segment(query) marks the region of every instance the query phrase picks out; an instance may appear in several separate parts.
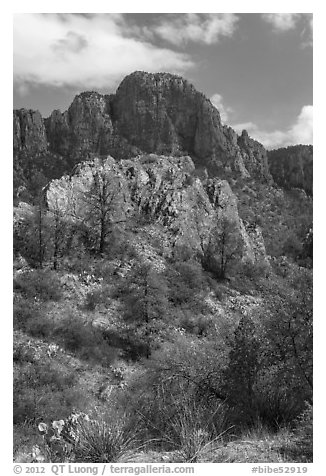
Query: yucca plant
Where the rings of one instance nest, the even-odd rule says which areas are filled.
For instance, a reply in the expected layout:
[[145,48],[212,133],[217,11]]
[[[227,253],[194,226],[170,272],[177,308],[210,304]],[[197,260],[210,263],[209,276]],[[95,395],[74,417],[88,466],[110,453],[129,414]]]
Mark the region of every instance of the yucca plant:
[[75,447],[75,462],[82,462],[102,463],[111,462],[116,462],[127,453],[136,448],[137,443],[136,436],[136,431],[129,428],[122,422],[107,423],[103,421],[97,421],[93,420],[87,421],[83,420],[78,425],[78,433],[79,437]]
[[223,437],[231,428],[227,426],[226,408],[222,403],[217,405],[215,409],[202,407],[194,402],[184,402],[184,404],[176,407],[168,425],[169,430],[165,437],[166,440],[170,441],[177,450],[184,462],[188,462],[195,463],[202,459],[209,459],[209,455],[222,439]]

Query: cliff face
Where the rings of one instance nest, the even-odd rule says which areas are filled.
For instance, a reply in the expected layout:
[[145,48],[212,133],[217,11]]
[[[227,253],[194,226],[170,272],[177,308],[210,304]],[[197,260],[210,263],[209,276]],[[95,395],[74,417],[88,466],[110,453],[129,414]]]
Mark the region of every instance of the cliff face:
[[238,141],[238,135],[230,128],[222,126],[219,113],[207,98],[196,90],[189,82],[180,77],[165,73],[155,74],[136,72],[125,78],[120,85],[112,102],[114,115],[117,129],[120,135],[126,138],[128,142],[147,152],[175,154],[182,153],[189,153],[198,165],[204,165],[217,172],[223,170],[228,169],[245,177],[254,176],[260,179],[269,180],[270,176],[268,171],[267,158],[266,152],[262,145],[253,141],[247,135],[247,141]]
[[302,188],[307,194],[312,195],[313,189],[313,147],[309,145],[298,145],[274,150],[268,152],[268,160],[271,173],[275,182],[282,187],[287,189],[296,188]]
[[30,153],[38,152],[47,150],[48,146],[46,133],[43,119],[39,111],[35,111],[23,109],[15,110],[13,114],[13,143],[15,152],[23,150]]
[[[246,133],[240,137],[230,128],[221,124],[219,112],[204,95],[200,93],[187,81],[180,77],[166,73],[153,74],[142,72],[136,72],[124,78],[115,95],[102,95],[95,92],[89,92],[78,95],[66,112],[55,111],[44,122],[38,112],[34,112],[34,121],[23,117],[20,122],[20,128],[28,130],[32,142],[36,144],[38,138],[40,148],[48,147],[50,151],[69,158],[73,164],[85,159],[91,154],[110,155],[116,158],[130,158],[142,152],[173,155],[190,155],[197,165],[206,167],[215,174],[231,173],[245,177],[251,177],[264,181],[270,181],[266,152],[262,145],[250,139]],[[24,147],[26,142],[20,139],[19,127],[14,129],[14,148]]]

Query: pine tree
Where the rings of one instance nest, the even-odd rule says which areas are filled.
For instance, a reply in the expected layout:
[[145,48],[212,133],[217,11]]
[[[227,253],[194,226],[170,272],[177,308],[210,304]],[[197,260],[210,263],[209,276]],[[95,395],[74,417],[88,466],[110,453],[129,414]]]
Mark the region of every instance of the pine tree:
[[225,388],[228,399],[231,405],[239,409],[241,416],[250,418],[254,415],[255,409],[255,399],[254,388],[256,381],[259,368],[260,348],[260,343],[257,337],[254,323],[250,317],[245,315],[241,319],[234,335],[234,340],[229,355],[229,364],[225,374]]
[[145,264],[136,267],[129,277],[130,283],[129,293],[125,298],[125,318],[129,325],[130,329],[139,340],[143,342],[146,348],[146,357],[149,358],[151,349],[162,325],[162,321],[167,314],[169,305],[167,296],[168,290],[164,277],[154,270],[152,266]]

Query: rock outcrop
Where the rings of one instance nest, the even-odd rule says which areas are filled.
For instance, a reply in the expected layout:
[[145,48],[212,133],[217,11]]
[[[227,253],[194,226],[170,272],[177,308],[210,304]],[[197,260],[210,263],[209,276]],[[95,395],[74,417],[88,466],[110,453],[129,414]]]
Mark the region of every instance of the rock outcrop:
[[170,253],[176,247],[187,247],[195,253],[203,253],[208,242],[224,218],[233,223],[236,231],[244,246],[244,257],[252,262],[266,259],[265,249],[261,248],[258,252],[254,239],[247,232],[238,214],[237,201],[227,181],[214,178],[203,184],[201,180],[193,176],[195,166],[190,156],[172,157],[147,154],[117,162],[111,157],[89,161],[79,165],[71,177],[66,176],[60,179],[52,181],[47,192],[47,200],[50,210],[59,206],[62,216],[73,219],[89,216],[88,203],[85,199],[94,182],[94,171],[100,173],[101,177],[105,177],[114,193],[114,205],[110,211],[112,222],[127,223],[136,216],[144,216],[148,222],[161,229],[169,244]]
[[30,153],[33,153],[47,150],[48,146],[46,133],[43,119],[39,111],[35,111],[23,109],[18,110],[14,110],[13,117],[13,141],[14,151],[17,152],[23,150]]
[[70,159],[72,165],[95,155],[110,155],[119,159],[130,158],[142,153],[152,153],[177,156],[190,155],[197,166],[204,166],[211,172],[225,178],[230,174],[246,177],[252,177],[261,181],[270,181],[266,152],[262,145],[248,137],[244,132],[240,138],[233,129],[221,124],[219,112],[207,98],[182,77],[166,73],[152,74],[138,71],[128,76],[122,81],[115,94],[105,95],[94,92],[86,92],[76,96],[68,111],[62,113],[56,110],[44,122],[38,112],[30,113],[30,118],[18,111],[15,115],[21,118],[19,127],[14,128],[14,146],[16,150],[38,144],[41,149],[48,148],[52,152]]

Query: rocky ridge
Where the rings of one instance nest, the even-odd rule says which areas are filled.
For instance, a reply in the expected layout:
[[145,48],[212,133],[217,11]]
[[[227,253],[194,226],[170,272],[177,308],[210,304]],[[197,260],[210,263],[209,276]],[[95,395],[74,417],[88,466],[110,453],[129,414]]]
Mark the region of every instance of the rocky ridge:
[[268,152],[268,160],[271,173],[276,184],[286,189],[298,188],[304,190],[308,195],[312,195],[313,191],[313,147],[310,145],[296,145],[269,151]]
[[181,77],[166,73],[153,74],[138,71],[129,75],[122,81],[115,94],[105,95],[94,92],[86,92],[76,96],[68,110],[62,113],[56,109],[47,119],[42,119],[39,112],[22,110],[14,111],[14,153],[24,150],[33,153],[35,149],[46,150],[69,158],[72,165],[92,155],[109,155],[119,159],[130,158],[141,153],[152,153],[170,155],[190,155],[197,166],[206,167],[215,174],[233,173],[244,178],[250,177],[263,181],[271,181],[266,152],[263,146],[249,137],[246,131],[239,137],[234,130],[221,124],[219,112],[205,96],[199,92],[186,80]]
[[72,176],[66,176],[50,183],[47,193],[49,210],[59,207],[62,216],[72,216],[71,209],[73,208],[75,217],[88,213],[83,199],[92,186],[94,169],[106,175],[108,181],[116,191],[112,213],[112,222],[127,223],[135,216],[144,215],[149,222],[161,227],[163,231],[162,242],[168,240],[167,255],[177,248],[186,247],[194,253],[203,253],[211,236],[215,233],[223,218],[233,223],[237,234],[243,245],[243,258],[253,263],[261,261],[267,262],[263,238],[258,226],[253,229],[247,230],[238,213],[237,200],[227,181],[218,178],[208,179],[205,183],[192,175],[196,168],[190,156],[175,157],[147,154],[117,162],[111,156],[104,160],[96,159],[79,165]]

